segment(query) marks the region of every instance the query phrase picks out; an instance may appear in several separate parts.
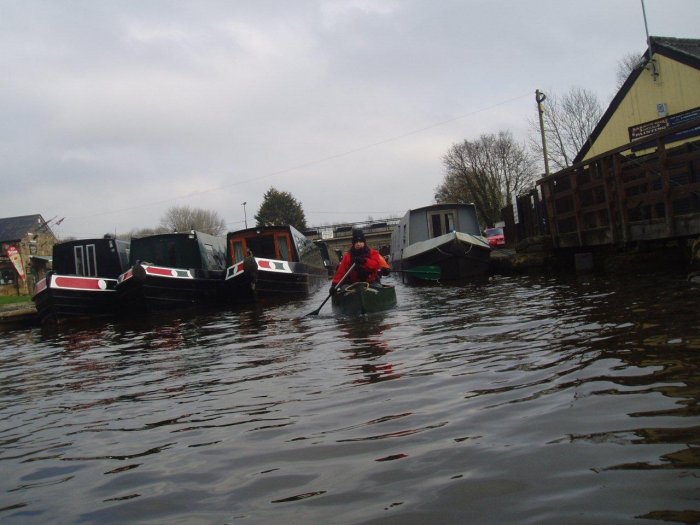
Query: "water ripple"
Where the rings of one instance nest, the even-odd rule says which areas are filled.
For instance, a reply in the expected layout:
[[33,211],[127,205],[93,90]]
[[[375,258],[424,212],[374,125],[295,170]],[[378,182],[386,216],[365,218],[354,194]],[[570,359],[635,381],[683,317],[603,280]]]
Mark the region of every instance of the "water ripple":
[[305,317],[323,301],[326,291],[303,301],[206,313],[165,315],[133,321],[5,331],[0,342],[0,520],[4,523],[270,523],[282,521],[328,523],[625,523],[634,520],[693,522],[700,429],[700,316],[696,292],[680,280],[529,276],[497,277],[482,285],[397,287],[399,305],[395,310],[361,319],[335,318],[328,307],[317,316]]

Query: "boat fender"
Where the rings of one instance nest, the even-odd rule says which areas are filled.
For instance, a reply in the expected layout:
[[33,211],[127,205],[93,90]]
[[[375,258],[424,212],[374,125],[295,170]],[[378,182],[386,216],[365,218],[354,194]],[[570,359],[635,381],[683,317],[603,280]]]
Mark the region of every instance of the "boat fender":
[[133,278],[134,278],[141,281],[145,280],[146,276],[146,272],[142,265],[137,260],[137,262],[132,268],[132,274]]

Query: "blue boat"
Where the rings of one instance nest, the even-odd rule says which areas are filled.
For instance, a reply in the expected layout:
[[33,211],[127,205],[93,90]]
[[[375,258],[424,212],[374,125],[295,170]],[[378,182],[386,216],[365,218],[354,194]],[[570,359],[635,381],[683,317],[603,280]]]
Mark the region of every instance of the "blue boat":
[[[421,266],[435,266],[440,268],[441,282],[455,282],[464,281],[485,276],[489,269],[491,248],[487,239],[482,235],[474,204],[445,203],[432,205],[408,211],[392,233],[390,261],[394,270],[404,271]],[[418,282],[419,278],[407,271],[402,277],[408,282]]]

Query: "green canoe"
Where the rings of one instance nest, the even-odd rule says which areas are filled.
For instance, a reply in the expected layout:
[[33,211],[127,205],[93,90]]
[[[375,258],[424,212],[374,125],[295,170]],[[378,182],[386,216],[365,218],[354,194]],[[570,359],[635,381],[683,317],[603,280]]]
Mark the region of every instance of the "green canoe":
[[390,285],[381,285],[381,287],[373,287],[365,282],[359,282],[340,289],[332,298],[332,308],[334,313],[346,315],[358,315],[374,313],[387,310],[397,304],[396,292],[394,286]]

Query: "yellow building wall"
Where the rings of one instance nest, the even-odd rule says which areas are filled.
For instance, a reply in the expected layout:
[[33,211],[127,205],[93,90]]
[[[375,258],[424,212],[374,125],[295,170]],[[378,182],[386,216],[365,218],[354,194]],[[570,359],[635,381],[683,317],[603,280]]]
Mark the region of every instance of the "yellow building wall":
[[[650,71],[645,69],[621,102],[615,113],[591,147],[583,161],[630,142],[628,128],[631,126],[658,119],[657,104],[667,103],[668,116],[700,106],[700,70],[698,70],[663,56],[655,55],[658,77],[654,80]],[[698,140],[695,136],[692,140]]]

